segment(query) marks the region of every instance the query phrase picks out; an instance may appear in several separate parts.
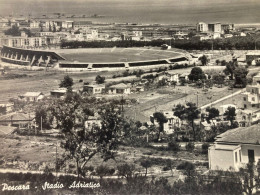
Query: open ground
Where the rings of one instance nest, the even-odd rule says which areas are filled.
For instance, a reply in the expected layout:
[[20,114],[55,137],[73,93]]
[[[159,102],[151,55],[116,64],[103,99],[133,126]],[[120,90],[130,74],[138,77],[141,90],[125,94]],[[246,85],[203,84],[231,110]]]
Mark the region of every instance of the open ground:
[[[0,136],[0,146],[3,150],[0,157],[0,173],[2,169],[13,170],[18,169],[24,171],[43,171],[46,166],[55,171],[56,154],[59,159],[64,151],[60,146],[61,140],[57,138],[30,136],[7,135],[9,136]],[[161,150],[154,148],[136,147],[120,146],[115,160],[109,160],[105,162],[98,156],[95,156],[87,165],[95,168],[100,165],[105,165],[111,168],[115,168],[120,164],[124,163],[135,164],[136,170],[144,175],[145,169],[140,164],[140,158],[151,158],[162,162],[157,165],[149,168],[148,173],[149,176],[171,177],[169,180],[176,181],[182,173],[175,169],[177,165],[184,161],[189,161],[194,162],[201,171],[206,171],[207,155],[201,153],[200,148],[195,149],[195,152],[189,152],[185,150],[185,146],[181,146],[181,151],[176,153],[172,151]],[[64,168],[61,172],[71,173],[75,173],[75,169],[74,162],[68,160],[66,163],[67,168]],[[162,159],[168,159],[173,161],[174,171],[172,176],[171,170],[163,171],[163,167],[168,166]],[[56,146],[57,148],[57,154],[56,151]]]

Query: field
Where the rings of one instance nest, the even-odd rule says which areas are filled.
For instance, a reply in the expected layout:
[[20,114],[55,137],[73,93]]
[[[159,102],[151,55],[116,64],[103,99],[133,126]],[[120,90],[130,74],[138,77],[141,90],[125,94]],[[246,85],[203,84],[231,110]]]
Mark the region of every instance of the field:
[[90,48],[92,49],[64,49],[54,50],[58,53],[67,59],[65,60],[72,61],[87,62],[91,63],[95,63],[118,62],[141,61],[155,60],[173,58],[182,55],[182,54],[177,52],[174,50],[166,50],[168,51],[158,49],[138,48],[104,48],[94,49]]
[[[0,136],[0,146],[3,150],[0,156],[0,173],[3,169],[12,171],[18,169],[21,171],[43,171],[46,165],[54,171],[56,155],[59,159],[64,151],[60,146],[60,139],[48,137],[27,136],[9,135],[4,137]],[[100,165],[105,165],[111,168],[115,168],[120,164],[124,163],[135,164],[136,170],[139,172],[144,173],[145,169],[140,164],[140,158],[151,158],[157,163],[148,170],[148,175],[157,177],[171,177],[170,180],[177,180],[182,173],[175,168],[173,173],[169,170],[163,172],[163,167],[167,166],[165,160],[169,159],[173,161],[173,166],[175,167],[183,161],[190,161],[195,163],[199,167],[201,171],[206,171],[207,155],[200,153],[201,147],[199,144],[195,152],[188,152],[185,148],[185,144],[181,144],[181,152],[175,152],[153,148],[137,147],[120,146],[115,160],[109,160],[105,162],[97,155],[86,166],[93,166],[94,168]],[[67,168],[63,168],[62,172],[75,173],[75,161],[67,161],[66,164]],[[56,146],[57,148],[57,155],[56,152]]]

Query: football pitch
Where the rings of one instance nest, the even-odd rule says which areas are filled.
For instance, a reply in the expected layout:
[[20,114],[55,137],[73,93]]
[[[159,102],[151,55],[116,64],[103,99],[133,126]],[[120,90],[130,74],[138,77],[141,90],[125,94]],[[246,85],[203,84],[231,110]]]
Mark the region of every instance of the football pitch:
[[156,60],[174,58],[182,55],[182,53],[177,52],[173,50],[162,50],[158,49],[138,48],[103,48],[95,49],[91,48],[89,49],[61,49],[56,51],[57,53],[61,55],[68,61],[73,61],[93,63],[119,62],[126,62]]

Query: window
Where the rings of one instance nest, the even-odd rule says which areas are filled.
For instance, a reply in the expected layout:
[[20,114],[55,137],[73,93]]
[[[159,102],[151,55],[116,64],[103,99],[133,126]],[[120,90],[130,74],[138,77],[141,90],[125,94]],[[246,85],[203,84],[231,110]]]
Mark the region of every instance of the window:
[[255,97],[252,97],[252,101],[255,101]]
[[245,100],[243,101],[246,101],[246,97],[242,98]]
[[241,158],[241,150],[239,150],[239,154],[240,162],[242,161]]
[[244,106],[245,110],[247,107],[247,105],[245,103]]
[[238,161],[237,156],[237,152],[235,152],[235,162],[237,162]]

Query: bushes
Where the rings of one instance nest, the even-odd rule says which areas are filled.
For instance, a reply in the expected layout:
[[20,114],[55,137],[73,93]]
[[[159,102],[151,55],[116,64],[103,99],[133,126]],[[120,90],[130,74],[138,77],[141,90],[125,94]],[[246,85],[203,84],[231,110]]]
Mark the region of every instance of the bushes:
[[185,161],[181,163],[175,168],[178,170],[192,171],[195,170],[195,165],[193,163],[186,161]]
[[168,149],[174,151],[179,151],[180,149],[180,147],[179,143],[178,143],[174,140],[170,140],[170,142],[168,144]]
[[208,144],[210,143],[203,143],[202,146],[202,154],[207,154],[208,153],[208,149],[210,145]]
[[100,176],[101,179],[103,176],[109,175],[113,175],[115,173],[115,169],[107,167],[108,166],[101,165],[97,167],[96,168],[95,173],[99,176]]
[[188,142],[185,147],[187,151],[192,152],[195,148],[195,144],[192,142]]

